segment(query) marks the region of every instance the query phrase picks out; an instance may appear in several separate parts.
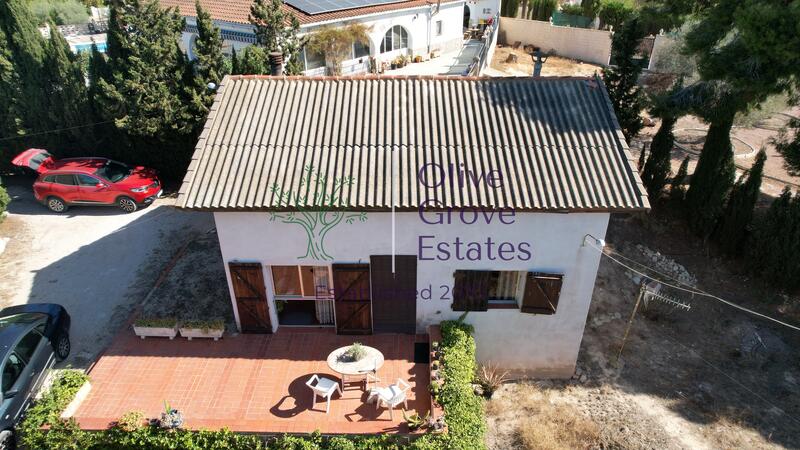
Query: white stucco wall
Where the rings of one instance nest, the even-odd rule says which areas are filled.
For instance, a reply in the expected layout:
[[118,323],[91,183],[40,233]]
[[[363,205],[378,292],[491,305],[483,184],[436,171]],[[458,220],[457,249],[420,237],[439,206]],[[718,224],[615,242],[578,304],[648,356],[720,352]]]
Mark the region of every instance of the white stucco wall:
[[554,51],[557,55],[565,57],[602,65],[608,65],[610,60],[612,35],[610,31],[560,26],[554,26],[550,22],[503,17],[500,20],[500,36],[501,42],[510,45],[518,41],[525,45],[529,44],[540,47],[544,51]]
[[[441,299],[453,286],[453,271],[462,269],[540,271],[565,274],[556,315],[526,315],[515,309],[491,309],[485,312],[470,312],[465,319],[476,327],[477,358],[484,363],[492,362],[506,368],[538,376],[566,377],[573,373],[588,310],[600,256],[598,251],[589,246],[581,246],[586,233],[604,239],[609,213],[573,213],[569,214],[521,213],[515,215],[512,224],[500,224],[495,216],[491,224],[480,221],[471,225],[455,222],[450,225],[431,225],[424,223],[416,212],[396,213],[396,254],[413,254],[424,259],[434,254],[430,249],[419,250],[420,236],[433,236],[423,243],[453,242],[457,236],[463,242],[485,242],[490,237],[495,243],[508,242],[516,246],[527,241],[532,252],[532,259],[516,258],[510,261],[489,260],[485,253],[481,260],[418,260],[418,290],[431,293],[431,299],[417,298],[417,332],[424,332],[427,325],[458,317],[462,313],[451,311],[452,294]],[[332,261],[319,262],[298,258],[306,253],[307,238],[302,226],[269,220],[268,213],[250,213],[216,212],[215,219],[224,261],[259,262],[266,266],[328,264]],[[325,240],[326,249],[337,263],[369,262],[370,255],[390,254],[392,250],[392,225],[390,213],[368,213],[367,222],[342,223],[330,231]],[[273,301],[272,285],[269,270],[265,270],[268,298]],[[277,324],[274,305],[270,304],[273,324]]]
[[[418,55],[426,57],[433,51],[444,53],[457,50],[463,45],[463,20],[464,2],[454,2],[440,5],[439,12],[435,12],[435,5],[377,13],[346,20],[341,20],[301,26],[300,34],[305,35],[322,26],[328,25],[337,26],[355,22],[362,23],[370,28],[370,55],[376,58],[378,62],[389,61],[402,54],[412,57]],[[409,41],[407,50],[380,53],[381,43],[386,32],[395,25],[403,26],[408,31]],[[343,74],[366,72],[369,68],[367,57],[343,61]],[[252,26],[215,21],[215,24],[223,30],[245,33],[252,33]],[[183,32],[180,46],[192,57],[190,49],[194,33]],[[237,52],[251,44],[239,41],[225,40],[225,44],[234,48]],[[321,75],[325,72],[324,67],[307,71],[305,75]],[[436,35],[436,21],[442,21],[442,35]],[[187,17],[187,24],[191,26],[195,24],[195,18]],[[493,0],[481,0],[490,2]]]
[[481,20],[485,21],[493,17],[498,14],[500,7],[500,0],[467,0],[465,4],[470,10],[470,17],[469,19],[471,27],[479,24]]

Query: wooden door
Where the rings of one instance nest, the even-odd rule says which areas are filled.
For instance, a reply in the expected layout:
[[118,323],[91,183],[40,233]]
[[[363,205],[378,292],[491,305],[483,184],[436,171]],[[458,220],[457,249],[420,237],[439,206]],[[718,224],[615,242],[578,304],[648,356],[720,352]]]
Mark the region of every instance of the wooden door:
[[369,264],[332,264],[334,291],[334,299],[337,330],[337,334],[372,334]]
[[230,262],[229,267],[232,283],[242,333],[272,333],[272,328],[270,320],[262,267],[261,263],[238,263]]
[[374,332],[416,334],[417,259],[416,255],[394,255],[395,268],[394,273],[392,271],[392,255],[372,255],[370,260],[373,324]]

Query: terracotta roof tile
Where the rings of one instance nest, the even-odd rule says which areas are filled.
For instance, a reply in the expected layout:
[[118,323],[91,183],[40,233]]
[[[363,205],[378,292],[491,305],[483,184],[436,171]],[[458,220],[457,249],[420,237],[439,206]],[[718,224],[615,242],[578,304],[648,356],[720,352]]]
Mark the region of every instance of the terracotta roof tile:
[[[344,19],[381,12],[392,11],[429,5],[436,3],[428,0],[410,0],[394,3],[376,5],[313,15],[307,14],[284,3],[283,8],[296,16],[301,25],[323,22],[340,19]],[[210,13],[213,19],[223,21],[244,24],[249,24],[249,14],[252,1],[248,0],[200,0],[202,7]],[[160,4],[165,7],[177,7],[184,16],[195,17],[195,0],[160,0]],[[450,3],[461,0],[442,0],[442,3]]]

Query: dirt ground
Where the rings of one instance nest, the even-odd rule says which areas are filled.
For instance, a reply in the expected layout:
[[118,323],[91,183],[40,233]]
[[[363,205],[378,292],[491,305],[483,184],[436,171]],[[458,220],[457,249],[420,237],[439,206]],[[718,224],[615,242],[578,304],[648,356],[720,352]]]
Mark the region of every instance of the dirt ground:
[[[779,195],[784,186],[788,185],[794,189],[800,188],[800,177],[792,177],[786,170],[783,164],[783,158],[776,150],[772,140],[778,136],[780,130],[788,121],[791,116],[800,117],[800,108],[794,108],[771,116],[750,127],[738,126],[734,127],[731,133],[735,151],[738,156],[734,160],[740,172],[752,166],[755,160],[755,153],[762,148],[766,149],[767,159],[765,166],[765,177],[762,184],[762,191],[773,196]],[[683,116],[677,123],[675,128],[676,140],[679,145],[690,150],[701,150],[705,135],[695,130],[705,130],[709,126],[694,116]],[[659,124],[656,119],[654,126],[644,128],[640,134],[630,144],[632,152],[637,159],[644,143],[649,143],[658,129]],[[673,151],[672,156],[673,173],[677,172],[681,162],[686,156],[690,156],[689,173],[693,171],[698,159],[698,153],[689,153],[676,146]]]
[[226,329],[228,333],[236,332],[236,328],[223,263],[216,232],[213,229],[190,242],[176,258],[174,263],[164,277],[162,283],[156,287],[142,308],[141,315],[145,317],[173,317],[183,320],[197,319],[202,320],[223,319],[226,323]]
[[9,206],[8,216],[0,225],[0,242],[6,242],[0,258],[0,307],[33,302],[53,302],[65,305],[72,318],[71,334],[72,348],[70,356],[62,365],[85,368],[109,342],[120,326],[126,323],[131,312],[146,296],[161,269],[188,237],[214,226],[211,214],[185,212],[173,208],[174,198],[164,198],[130,215],[112,207],[73,207],[63,214],[52,213],[36,201],[32,193],[33,178],[24,176],[8,176],[2,178],[13,200]]
[[[498,43],[495,50],[490,66],[493,69],[502,73],[502,75],[523,76],[531,76],[533,72],[533,62],[530,54],[526,53],[523,48],[514,49],[509,46],[505,46]],[[542,76],[590,76],[601,70],[601,66],[595,65],[557,56],[550,56],[544,64],[542,70]],[[515,55],[517,59],[516,63],[509,63],[505,62],[509,55]]]
[[[636,274],[604,257],[601,263],[574,380],[566,381],[521,382],[504,385],[487,404],[489,430],[487,441],[490,449],[539,448],[570,448],[557,445],[525,446],[524,435],[540,416],[546,425],[553,421],[548,411],[558,406],[565,408],[559,415],[576,414],[594,423],[598,431],[587,447],[639,449],[800,448],[800,334],[746,314],[711,299],[696,297],[668,288],[661,292],[691,307],[689,312],[654,302],[636,316],[619,365],[614,363],[638,290]],[[717,258],[687,231],[680,220],[666,212],[655,211],[644,217],[614,216],[609,226],[607,248],[680,279],[695,280],[698,287],[753,309],[795,323],[800,322],[800,298],[781,295],[751,277],[739,264]]]

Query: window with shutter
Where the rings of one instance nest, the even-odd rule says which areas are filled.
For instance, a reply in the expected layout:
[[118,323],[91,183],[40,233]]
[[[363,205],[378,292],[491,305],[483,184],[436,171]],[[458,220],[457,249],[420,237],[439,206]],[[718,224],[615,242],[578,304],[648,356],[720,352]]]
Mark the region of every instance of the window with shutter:
[[486,311],[488,307],[490,279],[491,271],[457,270],[454,274],[453,299],[452,310],[457,311]]
[[551,274],[535,272],[528,272],[526,279],[524,294],[521,307],[521,312],[525,313],[542,314],[555,314],[559,299],[563,279],[563,275],[559,274]]

